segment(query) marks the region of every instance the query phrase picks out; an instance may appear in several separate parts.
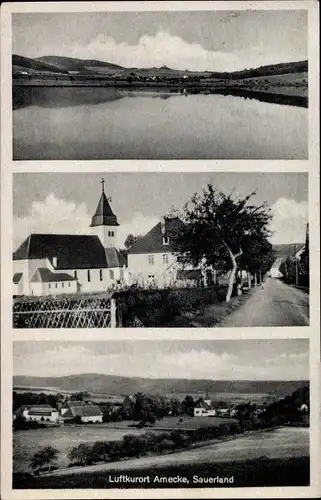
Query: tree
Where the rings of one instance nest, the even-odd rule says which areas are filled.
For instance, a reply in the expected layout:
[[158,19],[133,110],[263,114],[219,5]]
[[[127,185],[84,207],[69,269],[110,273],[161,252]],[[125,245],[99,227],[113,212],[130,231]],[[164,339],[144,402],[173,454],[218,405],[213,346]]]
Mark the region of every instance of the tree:
[[89,444],[85,443],[81,443],[80,445],[74,447],[69,451],[68,455],[68,459],[74,462],[80,462],[81,465],[84,466],[88,465],[92,460],[92,454],[93,456],[92,448]]
[[230,272],[226,298],[226,302],[230,301],[237,272],[240,257],[250,250],[252,241],[262,242],[271,235],[268,226],[272,216],[269,209],[265,203],[259,206],[250,204],[250,199],[257,193],[253,192],[244,198],[233,198],[232,194],[227,195],[208,184],[201,194],[196,193],[184,207],[182,217],[184,223],[178,229],[171,237],[172,244],[180,262],[184,264],[191,264],[195,267],[200,266],[204,268],[212,267],[220,272]]
[[124,243],[125,248],[128,249],[135,244],[138,240],[142,238],[142,236],[140,235],[134,236],[133,234],[129,234],[126,239]]
[[49,469],[49,473],[51,468],[52,464],[56,459],[59,453],[59,450],[51,446],[48,446],[38,450],[33,456],[31,460],[31,468],[37,470],[41,469],[44,465],[48,465]]

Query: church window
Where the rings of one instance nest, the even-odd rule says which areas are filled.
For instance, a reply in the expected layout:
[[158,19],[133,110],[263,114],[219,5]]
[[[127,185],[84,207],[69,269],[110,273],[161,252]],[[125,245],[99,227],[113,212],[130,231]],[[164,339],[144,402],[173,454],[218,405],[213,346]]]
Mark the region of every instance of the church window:
[[148,263],[151,265],[155,264],[154,263],[154,255],[148,255]]
[[51,284],[49,282],[48,286],[49,290],[51,288]]
[[72,286],[71,285],[69,281],[68,283],[68,287]]
[[100,281],[103,281],[103,271],[101,268],[99,272],[100,276]]
[[87,272],[87,279],[89,283],[91,280],[91,274],[89,269]]
[[62,282],[61,286],[62,284],[62,288],[64,288],[64,283]]
[[108,236],[110,237],[114,237],[114,231],[108,231]]
[[76,271],[75,269],[74,274],[75,279],[77,279],[78,278],[77,273],[77,269]]
[[57,288],[57,283],[55,283],[55,288]]
[[163,262],[164,264],[168,264],[168,254],[163,254]]
[[114,279],[114,271],[113,270],[109,270],[109,273],[110,279]]

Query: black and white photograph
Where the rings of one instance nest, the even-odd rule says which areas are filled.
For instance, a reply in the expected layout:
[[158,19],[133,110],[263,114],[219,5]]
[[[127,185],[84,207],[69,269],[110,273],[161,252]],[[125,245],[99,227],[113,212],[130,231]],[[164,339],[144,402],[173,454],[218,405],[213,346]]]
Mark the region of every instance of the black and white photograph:
[[84,12],[12,13],[12,62],[13,160],[27,160],[190,159],[308,159],[308,11],[303,9],[251,10],[231,10],[227,10],[155,11]]
[[42,341],[14,342],[13,395],[13,489],[124,488],[218,488],[278,486],[309,486],[309,434],[310,397],[309,382],[309,339],[233,340],[153,341],[48,342]]
[[13,179],[13,328],[211,327],[309,326],[309,250],[308,173],[224,173],[220,172],[176,173],[63,173],[14,173]]

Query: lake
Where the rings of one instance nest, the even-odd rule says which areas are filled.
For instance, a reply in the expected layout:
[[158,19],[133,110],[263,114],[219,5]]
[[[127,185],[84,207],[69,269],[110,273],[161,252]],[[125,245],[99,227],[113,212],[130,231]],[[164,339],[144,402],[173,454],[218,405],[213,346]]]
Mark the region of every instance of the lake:
[[187,94],[159,91],[129,91],[110,88],[74,88],[16,87],[13,96],[13,160],[92,160],[115,159],[274,159],[308,159],[308,109],[295,100],[281,99],[282,104],[267,102],[265,97],[255,93],[256,98],[232,95],[212,94]]

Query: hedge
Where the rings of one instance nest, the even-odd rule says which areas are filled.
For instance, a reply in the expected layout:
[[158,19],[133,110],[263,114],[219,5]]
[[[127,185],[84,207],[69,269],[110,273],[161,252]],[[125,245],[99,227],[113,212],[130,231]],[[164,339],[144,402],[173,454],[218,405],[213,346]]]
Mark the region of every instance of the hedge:
[[207,288],[179,288],[167,289],[147,290],[134,286],[125,291],[115,293],[114,296],[117,300],[122,312],[122,317],[123,327],[134,326],[138,319],[144,327],[154,327],[165,326],[168,321],[179,315],[183,312],[187,312],[211,304],[216,304],[224,301],[226,294],[226,286],[218,286]]

